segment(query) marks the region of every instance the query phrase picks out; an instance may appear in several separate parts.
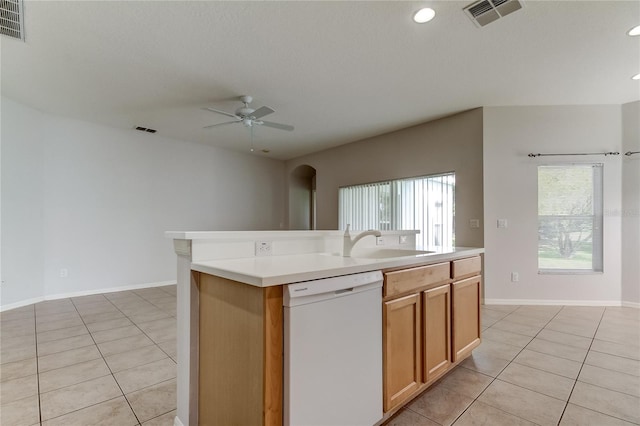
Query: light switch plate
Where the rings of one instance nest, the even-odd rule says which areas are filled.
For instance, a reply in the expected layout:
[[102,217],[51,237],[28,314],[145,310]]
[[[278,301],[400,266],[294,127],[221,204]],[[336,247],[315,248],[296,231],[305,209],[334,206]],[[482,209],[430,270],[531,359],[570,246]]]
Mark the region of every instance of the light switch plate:
[[500,228],[507,228],[508,226],[508,224],[507,219],[498,219],[497,222],[497,227]]
[[256,241],[255,244],[255,256],[271,256],[272,254],[272,242],[270,241]]
[[471,228],[475,229],[480,227],[480,223],[479,219],[470,219],[469,223]]

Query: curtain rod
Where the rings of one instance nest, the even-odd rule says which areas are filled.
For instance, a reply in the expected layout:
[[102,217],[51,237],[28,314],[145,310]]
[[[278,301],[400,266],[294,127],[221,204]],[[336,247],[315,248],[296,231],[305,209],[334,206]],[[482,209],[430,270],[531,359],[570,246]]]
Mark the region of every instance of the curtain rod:
[[[601,153],[565,153],[549,154],[545,154],[537,153],[539,154],[530,153],[529,152],[528,157],[533,157],[531,158],[546,156],[576,156],[580,155],[585,156],[600,155],[609,156],[611,155],[616,156],[620,154],[619,152],[603,152]],[[624,154],[627,155],[631,155],[629,154]]]
[[625,153],[626,156],[630,156],[634,154],[640,154],[640,151],[629,151]]

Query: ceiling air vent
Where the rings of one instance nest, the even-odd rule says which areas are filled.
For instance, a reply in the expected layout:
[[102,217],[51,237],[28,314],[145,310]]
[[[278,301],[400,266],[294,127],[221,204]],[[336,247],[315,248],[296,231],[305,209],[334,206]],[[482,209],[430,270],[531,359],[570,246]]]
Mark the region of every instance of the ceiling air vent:
[[0,34],[14,38],[24,40],[24,29],[23,6],[23,0],[0,0]]
[[523,4],[522,0],[481,0],[471,4],[463,9],[467,15],[477,26],[481,27],[522,8]]

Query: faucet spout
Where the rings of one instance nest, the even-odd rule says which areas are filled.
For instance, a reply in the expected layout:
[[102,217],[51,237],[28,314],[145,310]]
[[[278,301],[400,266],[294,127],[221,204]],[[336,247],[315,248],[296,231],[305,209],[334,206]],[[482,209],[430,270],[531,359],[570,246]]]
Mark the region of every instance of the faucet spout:
[[378,237],[382,235],[380,231],[376,230],[371,230],[365,231],[359,234],[352,238],[349,232],[350,224],[348,224],[345,231],[344,235],[343,250],[343,257],[351,257],[351,252],[355,244],[363,238],[370,235]]

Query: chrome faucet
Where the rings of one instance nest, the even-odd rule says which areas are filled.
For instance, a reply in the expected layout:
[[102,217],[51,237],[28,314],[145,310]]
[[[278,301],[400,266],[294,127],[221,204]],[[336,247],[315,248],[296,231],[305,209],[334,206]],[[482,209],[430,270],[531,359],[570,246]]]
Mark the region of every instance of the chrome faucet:
[[374,230],[365,231],[357,235],[352,239],[349,231],[350,225],[348,223],[344,234],[343,253],[343,257],[350,257],[352,249],[357,242],[361,239],[366,236],[371,235],[378,237],[382,235],[380,231]]

